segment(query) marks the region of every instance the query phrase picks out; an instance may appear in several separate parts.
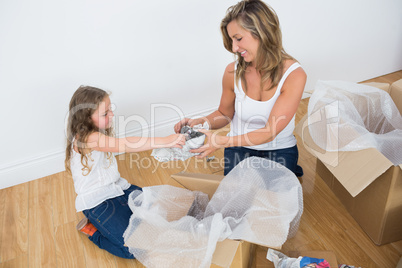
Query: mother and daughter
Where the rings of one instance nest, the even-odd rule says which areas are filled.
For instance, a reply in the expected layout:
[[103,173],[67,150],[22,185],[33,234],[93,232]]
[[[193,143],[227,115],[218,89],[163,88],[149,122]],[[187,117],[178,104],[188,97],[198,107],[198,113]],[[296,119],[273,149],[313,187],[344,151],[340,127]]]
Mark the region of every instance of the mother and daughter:
[[179,133],[181,128],[186,125],[193,126],[207,121],[211,129],[219,129],[231,122],[230,130],[227,136],[217,135],[207,131],[203,131],[208,138],[204,146],[191,151],[200,154],[196,157],[205,157],[220,148],[224,148],[225,165],[224,170],[225,175],[237,164],[244,159],[251,156],[263,157],[281,163],[300,177],[304,173],[298,163],[298,151],[293,131],[295,126],[294,117],[303,92],[307,76],[298,62],[283,50],[281,32],[277,16],[273,9],[260,0],[244,0],[229,8],[220,25],[225,48],[236,56],[236,61],[229,64],[224,71],[221,100],[218,110],[205,117],[197,119],[184,118],[174,126],[175,134],[165,137],[135,137],[117,138],[113,137],[112,121],[113,115],[109,95],[103,90],[93,87],[80,87],[74,94],[70,102],[67,132],[67,141],[65,165],[67,171],[71,172],[77,197],[75,203],[77,212],[82,211],[86,217],[77,225],[77,229],[86,234],[93,243],[115,255],[124,258],[135,258],[124,245],[123,234],[127,227],[132,213],[128,205],[128,195],[133,191],[142,189],[130,184],[120,176],[113,152],[137,152],[164,147],[182,147],[185,143],[185,136]]

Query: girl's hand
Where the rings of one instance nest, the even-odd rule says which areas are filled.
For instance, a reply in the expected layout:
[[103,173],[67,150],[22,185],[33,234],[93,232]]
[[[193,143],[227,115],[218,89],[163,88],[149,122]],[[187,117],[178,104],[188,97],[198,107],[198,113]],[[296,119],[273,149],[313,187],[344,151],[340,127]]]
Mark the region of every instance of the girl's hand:
[[201,129],[197,131],[204,133],[206,135],[207,141],[204,145],[197,149],[191,150],[189,151],[192,153],[201,153],[195,157],[197,158],[201,158],[205,157],[219,149],[227,147],[229,139],[229,137],[220,135],[217,135],[217,133],[213,133],[207,130]]
[[192,127],[199,124],[203,124],[205,120],[202,118],[193,119],[187,118],[185,118],[180,121],[174,126],[174,131],[179,134],[182,127],[187,125],[191,127]]
[[171,134],[173,135],[166,136],[164,139],[164,147],[173,148],[182,148],[186,141],[185,136],[184,134]]

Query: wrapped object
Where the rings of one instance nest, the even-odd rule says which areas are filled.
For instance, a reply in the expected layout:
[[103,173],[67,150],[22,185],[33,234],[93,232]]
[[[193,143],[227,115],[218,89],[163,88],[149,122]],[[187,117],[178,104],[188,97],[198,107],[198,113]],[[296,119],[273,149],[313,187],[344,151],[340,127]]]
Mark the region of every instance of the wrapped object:
[[191,153],[190,150],[200,148],[204,143],[205,139],[205,135],[197,130],[202,129],[209,129],[209,125],[206,121],[203,125],[200,124],[195,126],[192,128],[188,126],[183,126],[181,130],[181,134],[186,134],[186,141],[185,145],[181,148],[162,148],[154,149],[151,154],[154,158],[160,162],[164,162],[176,160],[181,160],[183,161],[193,156],[198,155],[197,153]]
[[312,258],[313,257],[304,256],[300,256],[297,258],[291,258],[280,252],[272,249],[268,249],[267,255],[267,259],[274,263],[275,268],[330,268],[330,266],[328,262],[324,259]]

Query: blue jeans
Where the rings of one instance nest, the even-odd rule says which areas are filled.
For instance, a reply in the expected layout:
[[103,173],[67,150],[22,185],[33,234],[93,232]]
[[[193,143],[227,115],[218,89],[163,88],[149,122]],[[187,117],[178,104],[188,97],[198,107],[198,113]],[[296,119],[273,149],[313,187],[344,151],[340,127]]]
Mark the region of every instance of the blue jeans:
[[297,177],[301,177],[303,174],[303,169],[297,164],[299,155],[297,145],[293,147],[283,149],[271,150],[255,150],[243,147],[231,147],[225,148],[224,155],[225,166],[224,167],[224,175],[227,175],[238,163],[247,158],[254,156],[263,158],[271,160],[279,163],[286,167],[293,172],[294,172]]
[[97,230],[89,239],[100,248],[105,250],[116,256],[129,259],[133,259],[135,258],[124,245],[123,233],[124,233],[129,223],[132,212],[128,204],[128,197],[131,192],[135,190],[142,190],[139,186],[131,185],[128,189],[124,191],[124,195],[119,196],[111,199],[106,200],[94,208],[82,211],[84,214],[97,229]]

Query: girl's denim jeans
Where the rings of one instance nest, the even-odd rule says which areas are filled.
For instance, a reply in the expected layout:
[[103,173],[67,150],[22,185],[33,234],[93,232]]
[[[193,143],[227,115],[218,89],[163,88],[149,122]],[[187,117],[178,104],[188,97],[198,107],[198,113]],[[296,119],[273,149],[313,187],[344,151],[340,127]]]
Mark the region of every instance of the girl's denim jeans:
[[255,150],[243,147],[230,147],[225,149],[224,154],[224,159],[225,163],[224,170],[224,175],[227,175],[238,163],[247,158],[254,156],[263,158],[271,160],[281,164],[286,167],[293,172],[294,172],[297,177],[301,177],[303,174],[303,169],[297,164],[299,155],[297,145],[293,147],[283,149],[273,150]]
[[94,208],[82,211],[84,214],[97,229],[97,230],[89,239],[100,248],[105,250],[116,256],[129,259],[134,259],[134,257],[124,245],[123,233],[124,233],[129,223],[130,216],[132,215],[132,212],[128,205],[128,197],[131,192],[135,190],[142,190],[139,186],[131,185],[128,189],[124,191],[124,195],[106,200]]

